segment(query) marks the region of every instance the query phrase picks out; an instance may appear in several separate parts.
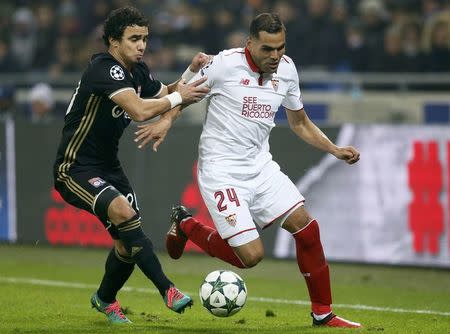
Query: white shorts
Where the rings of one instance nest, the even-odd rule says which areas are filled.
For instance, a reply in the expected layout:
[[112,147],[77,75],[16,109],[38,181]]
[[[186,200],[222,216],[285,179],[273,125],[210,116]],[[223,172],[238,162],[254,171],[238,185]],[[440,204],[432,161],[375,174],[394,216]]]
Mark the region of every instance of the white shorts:
[[219,171],[209,167],[203,167],[198,169],[198,182],[200,191],[220,236],[233,247],[241,246],[259,237],[255,223],[264,229],[275,222],[282,224],[289,214],[295,209],[304,203],[304,198],[290,179],[280,171],[279,165],[272,160],[262,170],[259,174],[250,176],[244,173]]

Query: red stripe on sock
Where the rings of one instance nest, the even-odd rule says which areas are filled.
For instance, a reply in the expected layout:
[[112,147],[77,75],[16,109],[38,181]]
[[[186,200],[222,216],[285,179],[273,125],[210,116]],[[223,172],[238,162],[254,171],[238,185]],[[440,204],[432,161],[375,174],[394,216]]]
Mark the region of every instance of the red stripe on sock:
[[330,282],[329,269],[324,254],[320,239],[319,224],[314,220],[301,230],[293,234],[295,240],[298,266],[305,279],[312,304],[312,311],[316,314],[323,314],[331,312],[331,306],[332,302]]
[[216,257],[226,262],[239,268],[245,268],[245,266],[237,256],[227,242],[222,239],[216,230],[199,222],[195,219],[191,217],[183,221],[180,226],[183,231],[189,239],[211,256]]

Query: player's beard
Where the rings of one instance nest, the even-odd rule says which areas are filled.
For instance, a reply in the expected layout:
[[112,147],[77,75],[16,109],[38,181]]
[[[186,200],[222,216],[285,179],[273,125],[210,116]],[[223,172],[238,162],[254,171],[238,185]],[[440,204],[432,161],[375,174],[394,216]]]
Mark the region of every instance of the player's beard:
[[277,72],[279,64],[279,62],[277,63],[272,66],[273,65],[269,63],[267,66],[267,73],[273,73]]

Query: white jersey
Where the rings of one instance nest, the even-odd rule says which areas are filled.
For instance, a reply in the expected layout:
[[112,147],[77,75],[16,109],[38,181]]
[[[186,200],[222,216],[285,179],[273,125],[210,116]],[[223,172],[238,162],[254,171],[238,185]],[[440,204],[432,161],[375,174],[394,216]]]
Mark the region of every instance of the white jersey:
[[274,120],[276,112],[283,106],[292,110],[299,110],[303,108],[298,76],[296,67],[291,58],[283,55],[276,73],[270,74],[266,73],[260,74],[258,67],[254,64],[248,51],[242,47],[223,51],[214,57],[211,62],[202,69],[196,77],[203,76],[208,76],[206,84],[211,90],[207,98],[207,112],[199,145],[199,168],[213,167],[215,169],[242,172],[246,174],[258,173],[262,167],[273,159],[269,151],[269,137],[271,130],[275,125]]

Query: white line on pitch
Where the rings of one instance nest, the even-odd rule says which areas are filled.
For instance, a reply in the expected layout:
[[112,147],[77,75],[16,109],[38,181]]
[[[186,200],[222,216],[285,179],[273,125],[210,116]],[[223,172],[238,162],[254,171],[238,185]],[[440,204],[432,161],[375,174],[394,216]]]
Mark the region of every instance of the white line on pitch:
[[[86,289],[97,289],[98,285],[60,281],[28,278],[8,277],[4,277],[0,276],[0,282],[19,284],[24,284],[59,287]],[[334,307],[361,310],[378,311],[383,312],[402,313],[425,314],[431,315],[450,316],[450,312],[446,312],[429,310],[420,310],[397,308],[381,307],[357,304],[333,304]],[[310,305],[310,301],[294,300],[280,299],[260,297],[248,297],[248,300],[256,302],[262,302],[282,304],[301,305]],[[147,288],[123,287],[122,291],[150,293],[153,294],[159,294],[158,290]],[[187,292],[191,295],[195,293]]]

